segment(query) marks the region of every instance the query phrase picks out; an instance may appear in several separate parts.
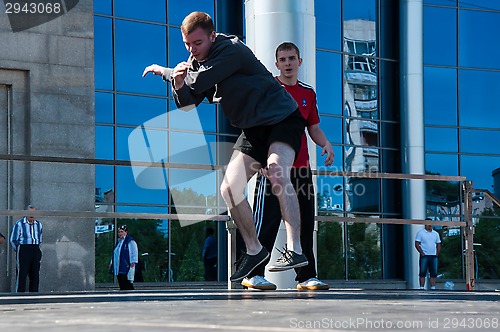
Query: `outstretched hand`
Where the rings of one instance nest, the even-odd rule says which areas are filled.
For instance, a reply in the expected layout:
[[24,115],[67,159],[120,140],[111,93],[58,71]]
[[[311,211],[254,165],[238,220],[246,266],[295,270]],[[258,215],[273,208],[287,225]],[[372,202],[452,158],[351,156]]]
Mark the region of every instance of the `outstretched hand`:
[[158,64],[153,64],[151,65],[146,67],[143,72],[142,77],[144,77],[149,73],[153,73],[153,75],[162,76],[164,71],[167,68],[157,65]]
[[323,156],[326,154],[327,156],[324,162],[325,166],[330,166],[333,164],[334,158],[334,154],[332,146],[330,142],[326,142],[328,143],[322,148],[322,151],[321,156]]

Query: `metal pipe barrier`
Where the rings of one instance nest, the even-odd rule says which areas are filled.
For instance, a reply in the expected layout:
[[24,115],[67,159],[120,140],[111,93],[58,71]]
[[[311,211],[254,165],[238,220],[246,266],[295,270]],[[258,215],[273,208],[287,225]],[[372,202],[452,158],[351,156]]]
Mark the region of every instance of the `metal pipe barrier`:
[[[337,177],[349,177],[379,179],[453,181],[461,182],[464,195],[464,221],[440,221],[385,218],[371,218],[365,217],[353,218],[333,216],[316,216],[314,220],[322,222],[352,222],[390,224],[425,224],[451,226],[458,226],[462,227],[465,240],[465,255],[466,289],[474,291],[474,265],[473,240],[474,228],[472,218],[472,195],[474,191],[472,182],[461,176],[450,176],[415,174],[360,172],[348,172],[313,170],[313,175]],[[71,211],[49,211],[37,210],[33,211],[23,210],[0,210],[0,216],[20,216],[29,214],[38,217],[104,218],[155,219],[169,219],[174,220],[179,219],[195,221],[211,220],[216,221],[225,221],[228,234],[228,276],[234,272],[234,263],[236,259],[236,225],[230,216],[222,215],[188,214],[125,213],[119,212]],[[82,158],[16,155],[10,154],[0,154],[0,161],[41,162],[75,164],[107,165],[122,166],[142,166],[164,168],[172,168],[206,170],[223,170],[226,166],[191,164],[184,164],[160,162],[124,161]],[[500,207],[499,201],[486,190],[475,190],[486,193]],[[228,282],[229,288],[235,286]]]

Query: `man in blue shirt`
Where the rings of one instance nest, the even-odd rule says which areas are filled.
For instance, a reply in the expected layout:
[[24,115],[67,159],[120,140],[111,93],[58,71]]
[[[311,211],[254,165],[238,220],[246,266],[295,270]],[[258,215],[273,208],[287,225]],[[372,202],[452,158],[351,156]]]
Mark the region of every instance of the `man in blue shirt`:
[[202,253],[202,257],[204,262],[204,266],[205,274],[204,276],[206,281],[217,281],[217,272],[216,268],[217,260],[217,244],[216,239],[214,236],[214,229],[210,227],[206,229],[206,237]]
[[[17,273],[16,288],[17,292],[25,292],[27,277],[29,277],[29,292],[38,292],[39,286],[39,273],[42,254],[39,246],[42,242],[42,224],[32,216],[27,216],[17,221],[14,226],[10,239],[12,247],[16,253],[17,269]],[[29,204],[28,209],[29,210],[33,211],[37,209]]]

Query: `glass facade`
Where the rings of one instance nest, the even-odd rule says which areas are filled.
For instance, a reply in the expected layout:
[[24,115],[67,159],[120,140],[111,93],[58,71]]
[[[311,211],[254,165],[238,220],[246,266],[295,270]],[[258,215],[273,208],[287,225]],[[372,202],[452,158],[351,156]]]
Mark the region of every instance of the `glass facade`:
[[[493,174],[500,164],[500,151],[496,145],[500,136],[500,113],[495,110],[496,96],[500,92],[496,82],[500,77],[500,65],[497,60],[500,49],[495,41],[500,19],[500,8],[496,1],[475,1],[474,4],[454,1],[425,1],[424,12],[424,92],[426,171],[428,174],[461,175],[472,181],[475,188],[493,191]],[[473,240],[481,244],[476,249],[478,267],[476,278],[497,278],[500,274],[499,268],[487,260],[487,256],[494,255],[493,242],[484,236],[483,229],[489,228],[492,222],[498,223],[498,210],[495,215],[492,202],[484,199],[484,195],[477,194],[473,195],[474,214],[476,222],[476,235]],[[462,207],[458,183],[439,183],[432,182],[427,185],[427,215],[433,219],[440,220],[458,220]],[[456,227],[437,227],[443,241],[442,259],[440,261],[440,271],[448,278],[460,278],[463,274],[463,265],[461,252],[464,248],[460,241],[460,229]]]
[[[122,161],[152,161],[195,165],[188,168],[168,167],[158,174],[156,183],[141,183],[138,179],[144,170],[128,166],[96,166],[96,210],[101,211],[222,214],[226,211],[219,192],[220,174],[211,170],[211,166],[226,164],[239,131],[229,125],[218,107],[205,103],[188,113],[176,111],[168,84],[153,76],[141,77],[143,68],[153,63],[172,67],[189,56],[183,45],[179,26],[185,15],[195,10],[206,11],[217,21],[217,0],[156,0],[145,6],[126,1],[95,1],[96,159]],[[316,0],[316,90],[321,121],[320,125],[334,149],[336,162],[330,167],[324,168],[320,148],[316,148],[317,170],[345,171],[400,172],[399,73],[398,19],[399,7],[397,2],[378,0]],[[500,137],[500,113],[495,109],[500,67],[495,33],[500,29],[500,9],[495,1],[476,1],[477,6],[451,1],[426,1],[424,7],[424,98],[426,171],[431,174],[462,175],[473,181],[477,188],[492,190],[492,171],[500,167],[500,152],[495,144]],[[402,226],[371,223],[341,223],[321,222],[318,235],[318,273],[322,279],[357,279],[404,278],[402,268],[385,266],[383,258],[401,249]],[[145,281],[188,281],[203,280],[202,247],[205,227],[221,228],[211,222],[183,225],[181,221],[167,220],[147,221],[97,220],[102,232],[96,234],[96,282],[110,282],[104,257],[109,258],[116,225],[127,222],[148,229],[158,245],[140,249],[145,265]],[[394,180],[317,176],[317,214],[351,217],[396,218],[401,216],[401,184]],[[457,183],[431,184],[427,185],[427,214],[434,219],[455,218],[460,212],[459,188]],[[455,230],[444,228],[439,230],[444,240],[454,239]],[[452,257],[461,257],[460,252],[445,252],[444,265]],[[151,155],[141,155],[138,151],[144,144],[151,147]],[[200,146],[209,146],[208,150],[200,151]],[[490,211],[487,206],[477,213]],[[463,272],[459,268],[450,275]],[[155,8],[152,14],[145,8]],[[396,259],[393,265],[403,265]]]

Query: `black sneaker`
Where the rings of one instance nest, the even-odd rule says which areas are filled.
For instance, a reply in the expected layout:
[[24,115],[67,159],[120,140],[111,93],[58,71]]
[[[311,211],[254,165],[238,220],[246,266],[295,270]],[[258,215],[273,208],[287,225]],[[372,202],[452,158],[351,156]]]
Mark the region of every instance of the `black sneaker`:
[[283,271],[308,265],[308,261],[304,254],[299,255],[293,251],[290,251],[286,248],[284,248],[283,251],[277,249],[281,254],[276,263],[268,268],[268,271],[272,272],[276,272]]
[[261,264],[267,261],[270,257],[269,253],[263,246],[261,250],[257,255],[249,255],[246,253],[242,253],[242,255],[238,261],[236,265],[236,272],[231,275],[230,280],[232,282],[237,282],[248,276],[253,270]]

